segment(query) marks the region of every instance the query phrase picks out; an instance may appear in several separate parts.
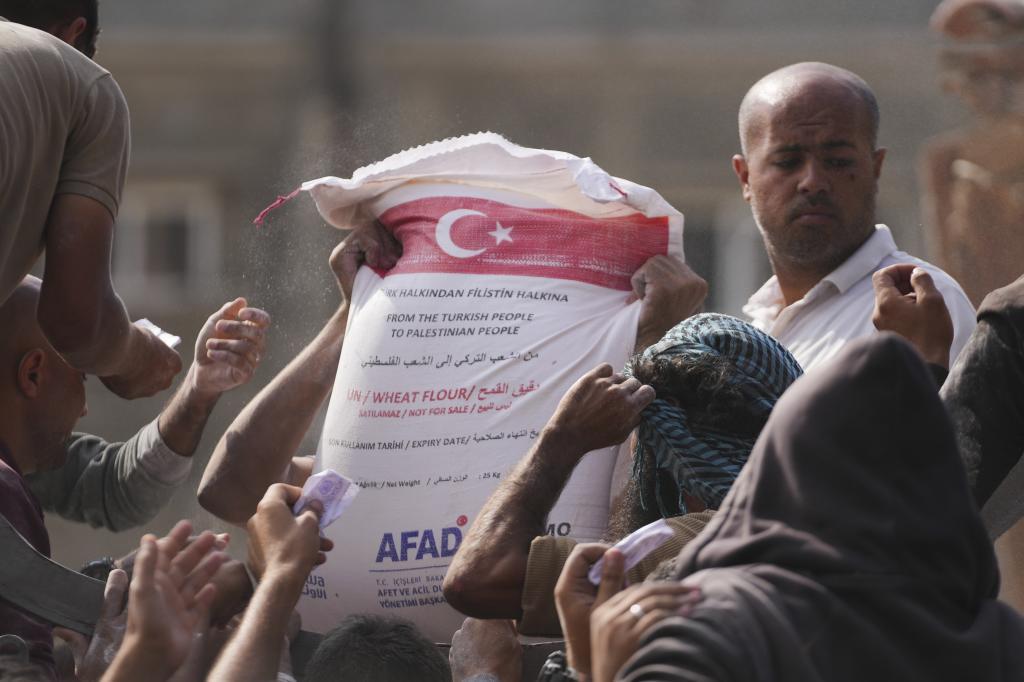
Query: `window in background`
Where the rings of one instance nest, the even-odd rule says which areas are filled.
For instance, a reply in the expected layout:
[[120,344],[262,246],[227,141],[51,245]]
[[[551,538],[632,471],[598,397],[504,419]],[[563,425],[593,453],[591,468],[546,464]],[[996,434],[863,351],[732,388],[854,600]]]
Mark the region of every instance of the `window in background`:
[[113,264],[115,285],[131,308],[141,306],[150,311],[175,312],[214,302],[219,293],[223,233],[222,200],[211,184],[191,181],[143,181],[129,184],[126,188],[117,223]]

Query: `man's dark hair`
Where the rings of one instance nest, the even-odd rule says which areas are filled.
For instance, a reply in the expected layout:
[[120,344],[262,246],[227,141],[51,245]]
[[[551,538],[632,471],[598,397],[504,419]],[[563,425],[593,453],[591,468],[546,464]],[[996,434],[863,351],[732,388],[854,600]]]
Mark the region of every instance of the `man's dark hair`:
[[306,666],[304,679],[308,682],[451,682],[451,673],[447,662],[436,645],[427,639],[414,624],[401,618],[366,614],[357,614],[347,618],[338,626],[326,634]]
[[95,55],[97,39],[99,34],[98,13],[98,0],[0,0],[0,15],[8,20],[47,32],[53,33],[66,27],[79,17],[85,17],[86,27],[73,46],[91,59]]
[[738,372],[735,365],[728,357],[707,354],[694,358],[682,356],[652,358],[635,362],[634,375],[638,380],[655,388],[656,394],[675,403],[689,415],[690,429],[722,432],[739,437],[756,437],[767,421],[767,414],[753,412],[748,400],[736,386],[728,381],[730,377]]

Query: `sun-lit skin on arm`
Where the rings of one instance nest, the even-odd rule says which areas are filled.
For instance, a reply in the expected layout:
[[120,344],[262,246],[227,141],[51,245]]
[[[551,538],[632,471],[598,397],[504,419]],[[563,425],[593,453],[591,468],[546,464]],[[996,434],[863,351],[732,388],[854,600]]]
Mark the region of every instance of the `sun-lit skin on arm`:
[[529,451],[486,502],[473,524],[446,573],[443,587],[445,596],[451,605],[465,614],[477,618],[518,618],[521,614],[521,599],[530,545],[534,538],[543,534],[547,516],[576,466],[586,453],[622,442],[639,421],[640,412],[654,399],[654,390],[636,380],[614,374],[610,365],[604,364],[587,373],[571,387]]
[[331,254],[330,263],[342,296],[342,303],[311,343],[248,404],[228,428],[216,446],[199,487],[199,502],[206,510],[231,523],[242,524],[254,513],[257,504],[271,484],[282,481],[301,486],[312,470],[312,462],[307,458],[295,458],[296,452],[317,413],[332,390],[349,314],[349,302],[356,273],[363,264],[385,269],[392,268],[401,252],[400,247],[384,229],[375,225],[353,231]]

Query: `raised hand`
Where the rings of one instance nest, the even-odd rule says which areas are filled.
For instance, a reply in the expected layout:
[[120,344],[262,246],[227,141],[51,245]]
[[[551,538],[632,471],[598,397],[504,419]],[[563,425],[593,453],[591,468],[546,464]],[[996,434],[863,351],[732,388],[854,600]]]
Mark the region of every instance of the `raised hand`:
[[245,298],[238,298],[225,304],[207,320],[200,332],[196,341],[194,366],[190,376],[196,390],[204,394],[219,394],[244,384],[251,379],[263,356],[266,332],[271,322],[270,316],[261,309],[248,307]]
[[395,266],[402,253],[402,246],[388,230],[377,221],[356,228],[334,249],[330,256],[329,262],[337,280],[340,290],[345,301],[351,301],[352,285],[358,269],[364,264],[374,268],[388,270]]
[[924,270],[912,264],[896,264],[875,272],[871,278],[875,293],[875,307],[872,320],[876,328],[883,331],[892,331],[906,338],[928,362],[948,368],[950,351],[954,335],[953,325],[942,295],[935,286],[932,277]]
[[557,435],[581,455],[587,452],[621,443],[639,422],[641,411],[655,399],[655,390],[634,378],[627,379],[615,373],[610,365],[602,364],[587,373],[573,384],[563,397],[545,428]]
[[701,311],[708,292],[708,283],[686,265],[675,258],[665,255],[657,255],[650,258],[631,278],[634,296],[642,301],[638,324],[636,348],[638,352],[660,340],[665,333],[681,321]]
[[104,682],[119,682],[138,679],[165,680],[179,668],[188,655],[199,626],[206,621],[216,591],[210,580],[228,557],[215,549],[216,537],[205,531],[189,543],[190,523],[181,520],[166,537],[158,540],[152,535],[143,536],[135,561],[134,571],[129,593],[127,628],[122,649],[103,678]]

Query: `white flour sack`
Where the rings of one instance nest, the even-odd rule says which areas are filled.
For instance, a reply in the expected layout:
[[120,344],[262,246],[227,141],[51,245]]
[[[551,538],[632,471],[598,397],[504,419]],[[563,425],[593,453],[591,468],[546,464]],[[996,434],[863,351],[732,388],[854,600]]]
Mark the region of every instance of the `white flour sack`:
[[[345,514],[326,531],[336,544],[326,563],[310,576],[300,606],[304,629],[323,632],[354,612],[392,613],[413,621],[437,642],[448,642],[464,618],[445,603],[441,587],[445,571],[486,499],[529,447],[570,385],[601,361],[621,368],[634,346],[640,303],[629,303],[631,275],[654,254],[670,254],[682,260],[683,216],[652,190],[608,175],[589,160],[564,153],[519,147],[492,133],[483,133],[443,141],[408,150],[355,172],[352,179],[324,178],[303,184],[328,222],[344,228],[375,217],[401,241],[404,251],[395,268],[384,273],[362,268],[355,281],[347,333],[318,451],[316,470],[330,468],[354,480],[362,489]],[[605,527],[615,448],[590,453],[578,467],[549,518],[547,532],[586,540],[598,539]]]

